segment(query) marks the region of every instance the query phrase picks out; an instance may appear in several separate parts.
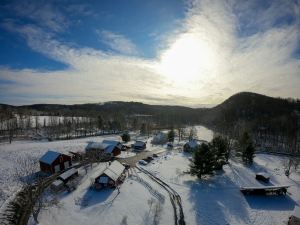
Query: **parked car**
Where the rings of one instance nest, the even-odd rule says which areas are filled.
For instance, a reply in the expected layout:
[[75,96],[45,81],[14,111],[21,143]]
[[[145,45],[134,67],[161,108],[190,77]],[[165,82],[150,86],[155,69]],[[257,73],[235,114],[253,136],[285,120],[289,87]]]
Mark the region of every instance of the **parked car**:
[[158,155],[154,153],[152,156],[155,157],[160,157]]
[[151,161],[155,159],[151,156],[150,156],[146,158]]
[[147,158],[142,159],[148,163],[152,161],[151,160]]
[[262,181],[266,183],[268,183],[270,179],[270,175],[269,174],[264,172],[261,172],[256,174],[256,179],[260,181]]
[[147,165],[149,163],[147,161],[143,160],[139,160],[139,164],[143,165]]

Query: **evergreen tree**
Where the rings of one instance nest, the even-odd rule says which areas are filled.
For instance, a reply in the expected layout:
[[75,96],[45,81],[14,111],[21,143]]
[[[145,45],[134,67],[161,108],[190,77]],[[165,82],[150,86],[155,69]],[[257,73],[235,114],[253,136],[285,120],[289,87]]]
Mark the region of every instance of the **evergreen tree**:
[[130,140],[130,135],[127,131],[125,134],[124,132],[121,136],[122,140],[125,142],[129,142]]
[[168,141],[170,142],[174,142],[175,134],[174,129],[171,129],[168,133]]
[[214,169],[215,161],[213,152],[210,150],[209,145],[203,143],[194,151],[192,164],[190,166],[190,171],[192,175],[197,175],[197,177],[201,179],[203,175],[210,174],[212,174]]
[[216,169],[222,169],[222,166],[228,162],[230,152],[229,143],[228,139],[224,138],[220,136],[217,136],[213,138],[209,145],[211,150],[214,153],[216,162]]
[[239,149],[242,154],[242,159],[244,163],[248,164],[252,164],[253,162],[254,155],[255,149],[253,145],[252,140],[248,132],[244,132],[240,138],[239,141]]

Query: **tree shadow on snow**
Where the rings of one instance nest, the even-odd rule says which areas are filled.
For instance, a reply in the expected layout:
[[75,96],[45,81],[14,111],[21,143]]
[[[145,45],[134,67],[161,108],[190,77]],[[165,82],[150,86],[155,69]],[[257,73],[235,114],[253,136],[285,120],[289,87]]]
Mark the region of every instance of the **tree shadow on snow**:
[[289,196],[288,195],[284,196],[285,195],[279,196],[266,196],[260,195],[262,196],[245,196],[245,198],[247,202],[252,209],[263,210],[272,210],[285,211],[289,211],[293,210],[296,204],[296,202]]
[[189,200],[193,206],[192,208],[196,210],[196,220],[197,224],[205,225],[216,224],[229,224],[230,222],[226,218],[230,217],[236,221],[240,224],[250,224],[250,219],[246,208],[247,204],[237,186],[226,176],[221,175],[205,180],[189,181],[184,183],[190,186]]

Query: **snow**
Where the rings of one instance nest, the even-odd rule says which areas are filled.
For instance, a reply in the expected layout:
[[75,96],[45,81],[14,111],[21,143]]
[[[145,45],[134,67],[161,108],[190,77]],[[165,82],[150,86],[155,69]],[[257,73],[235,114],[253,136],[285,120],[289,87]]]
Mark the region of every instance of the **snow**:
[[[174,152],[168,152],[153,163],[143,167],[165,181],[181,195],[186,224],[201,224],[205,225],[216,224],[229,224],[233,225],[244,224],[248,224],[277,225],[286,224],[289,217],[300,198],[300,178],[299,174],[293,174],[292,179],[288,179],[284,174],[282,157],[278,156],[262,154],[258,154],[254,161],[254,165],[250,167],[246,167],[237,161],[231,161],[230,165],[224,166],[224,171],[219,173],[215,176],[200,180],[185,173],[189,168],[189,163],[188,158],[190,154]],[[282,184],[290,185],[287,196],[244,196],[240,191],[240,186],[245,185],[259,187],[264,185],[255,179],[255,172],[264,170],[270,174],[270,181],[271,185],[278,186]]]
[[[289,218],[300,199],[299,174],[294,174],[291,179],[285,177],[282,165],[283,159],[279,156],[260,154],[255,158],[253,166],[247,167],[237,161],[231,161],[229,165],[224,166],[224,171],[218,173],[214,176],[200,180],[186,173],[189,168],[189,154],[176,151],[168,151],[147,165],[143,167],[165,181],[181,195],[186,224],[193,225],[209,225],[213,224],[248,225],[280,225],[286,224]],[[153,211],[149,209],[150,202],[154,199],[155,204],[161,204],[162,210],[160,217],[160,224],[174,224],[172,207],[167,192],[142,173],[131,169],[128,177],[120,187],[120,191],[108,189],[98,192],[93,191],[89,189],[90,181],[94,171],[104,171],[106,164],[97,166],[85,176],[84,180],[77,190],[70,194],[66,195],[60,199],[62,205],[60,209],[53,207],[44,211],[40,214],[39,219],[41,225],[59,224],[63,225],[88,223],[92,225],[100,224],[121,224],[126,216],[127,224],[152,224]],[[257,186],[264,185],[255,179],[255,173],[264,170],[270,175],[272,185],[277,186],[282,183],[290,185],[287,196],[244,196],[239,189],[241,184]],[[78,206],[78,201],[82,203]]]
[[60,180],[56,180],[51,184],[54,186],[58,187],[64,183]]
[[52,151],[50,150],[48,151],[41,157],[39,161],[50,165],[51,164],[60,156],[60,153],[58,152]]
[[118,141],[112,140],[103,140],[103,142],[102,143],[111,145],[116,146],[122,144]]
[[292,214],[293,216],[299,219],[300,219],[300,207],[296,206]]
[[100,142],[92,142],[88,143],[88,144],[85,149],[88,151],[91,150],[99,149],[102,150],[109,146],[109,144],[104,144]]
[[[189,169],[189,160],[190,154],[172,150],[164,153],[147,165],[143,167],[169,184],[181,196],[186,225],[217,225],[221,224],[240,225],[282,225],[287,223],[289,217],[300,203],[300,173],[292,173],[288,179],[284,174],[284,164],[287,157],[264,154],[256,154],[253,166],[247,167],[237,160],[230,160],[230,164],[225,166],[223,170],[212,177],[207,177],[200,180],[186,173]],[[94,178],[103,173],[109,164],[101,163],[89,170],[86,175],[84,169],[78,169],[81,180],[76,190],[70,193],[64,192],[55,196],[60,202],[58,206],[54,206],[42,211],[39,216],[40,225],[51,225],[55,224],[66,225],[72,224],[76,225],[83,224],[96,225],[100,223],[108,225],[123,224],[153,224],[155,206],[161,205],[160,216],[160,224],[174,224],[173,210],[168,193],[144,174],[134,169],[130,169],[128,176],[119,189],[106,189],[99,191],[95,191],[90,188]],[[0,145],[0,171],[0,190],[4,193],[0,197],[5,200],[12,195],[18,188],[9,175],[13,172],[17,156],[25,156],[30,155],[39,157],[49,149],[56,149],[61,153],[71,151],[83,151],[89,141],[102,142],[102,137],[89,138],[65,141],[49,142],[15,142],[11,145]],[[287,196],[245,196],[239,191],[242,186],[263,187],[267,186],[254,178],[255,174],[260,172],[268,173],[270,177],[270,186],[289,185]],[[213,137],[212,132],[202,127],[196,127],[199,139],[209,141]],[[166,146],[156,146],[148,145],[146,151],[159,150],[165,150]],[[175,149],[182,149],[183,143],[174,143]],[[118,140],[118,136],[110,136],[110,140]],[[34,224],[31,220],[30,225]]]
[[[107,164],[100,164],[90,170],[86,176],[83,170],[79,172],[83,176],[81,183],[76,190],[70,193],[64,192],[57,196],[60,201],[59,205],[41,211],[39,218],[39,225],[51,225],[55,224],[66,225],[80,225],[85,224],[94,225],[103,224],[107,225],[126,224],[145,224],[149,225],[153,223],[154,210],[156,205],[160,204],[164,206],[159,213],[160,215],[160,224],[173,224],[173,216],[171,208],[171,204],[169,201],[163,201],[164,197],[167,200],[168,194],[161,189],[156,184],[152,184],[146,177],[132,170],[129,176],[119,189],[104,189],[100,191],[96,191],[90,188],[91,184],[91,177],[95,171],[102,170]],[[31,218],[29,225],[35,224]]]
[[88,143],[88,144],[85,149],[87,150],[91,150],[98,149],[103,150],[107,153],[112,153],[116,146],[121,149],[121,143],[117,141],[113,140],[103,140],[101,144],[101,142],[92,142]]
[[[18,165],[18,160],[22,158],[30,158],[37,161],[50,149],[54,149],[58,152],[67,154],[69,151],[76,152],[83,152],[85,148],[89,142],[101,142],[105,139],[114,140],[119,140],[119,135],[104,135],[106,136],[84,138],[68,140],[47,142],[33,141],[13,141],[12,144],[6,143],[0,143],[0,208],[0,212],[6,206],[5,202],[10,201],[11,197],[18,191],[20,187],[18,182],[14,179],[13,174],[15,173],[15,169]],[[37,172],[39,169],[37,166]]]
[[115,157],[118,158],[125,158],[132,157],[136,155],[137,154],[133,152],[121,151],[121,154]]

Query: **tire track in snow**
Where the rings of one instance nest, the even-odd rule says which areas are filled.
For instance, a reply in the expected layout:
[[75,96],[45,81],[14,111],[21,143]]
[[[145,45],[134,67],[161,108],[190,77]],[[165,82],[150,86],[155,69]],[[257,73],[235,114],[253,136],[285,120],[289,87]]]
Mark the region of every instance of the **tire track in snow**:
[[145,174],[151,179],[155,182],[157,183],[169,193],[170,200],[174,210],[174,215],[175,225],[185,225],[184,215],[182,205],[181,198],[177,192],[167,184],[163,181],[148,171],[142,168],[138,167],[136,168]]

